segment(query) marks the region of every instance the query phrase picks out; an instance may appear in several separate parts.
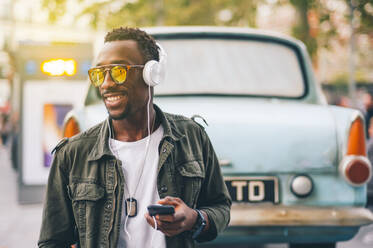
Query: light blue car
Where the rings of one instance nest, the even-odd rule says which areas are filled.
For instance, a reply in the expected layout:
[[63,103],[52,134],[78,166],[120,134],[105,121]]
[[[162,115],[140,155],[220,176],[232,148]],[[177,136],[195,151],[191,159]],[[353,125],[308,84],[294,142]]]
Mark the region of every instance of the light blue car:
[[[362,115],[356,110],[327,105],[326,101],[315,79],[305,46],[300,41],[285,36],[251,29],[214,27],[169,27],[145,29],[155,37],[168,53],[166,81],[155,88],[155,102],[162,110],[191,117],[204,126],[218,155],[225,180],[234,202],[232,207],[230,224],[227,230],[215,240],[213,244],[290,243],[292,247],[304,247],[305,242],[316,247],[334,247],[336,242],[351,239],[362,225],[373,223],[373,215],[365,207],[367,194],[366,185],[372,174],[371,165],[366,156],[364,127]],[[91,87],[88,92],[84,108],[70,112],[65,121],[66,132],[85,130],[105,119],[107,112],[95,88]]]

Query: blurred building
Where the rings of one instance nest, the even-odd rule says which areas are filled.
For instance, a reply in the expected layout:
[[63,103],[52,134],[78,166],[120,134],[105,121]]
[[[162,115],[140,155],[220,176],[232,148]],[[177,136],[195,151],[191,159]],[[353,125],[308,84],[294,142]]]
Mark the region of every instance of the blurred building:
[[100,32],[94,31],[88,24],[89,20],[86,18],[80,18],[75,21],[75,15],[81,10],[78,8],[74,8],[74,0],[66,0],[69,2],[67,12],[70,14],[65,16],[60,20],[53,24],[49,24],[47,10],[42,7],[42,0],[0,0],[0,49],[7,49],[14,50],[18,41],[28,41],[49,42],[53,41],[66,42],[92,42],[97,40],[101,41],[99,37]]

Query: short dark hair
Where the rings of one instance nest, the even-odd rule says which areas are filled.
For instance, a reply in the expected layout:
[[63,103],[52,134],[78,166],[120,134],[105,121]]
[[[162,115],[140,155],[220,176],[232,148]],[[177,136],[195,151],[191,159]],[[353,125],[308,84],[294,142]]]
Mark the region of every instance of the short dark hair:
[[153,60],[159,61],[159,56],[158,47],[153,37],[141,30],[137,28],[124,27],[120,27],[112,30],[106,34],[105,39],[105,43],[108,42],[122,40],[132,40],[136,41],[140,50],[143,56],[146,61]]

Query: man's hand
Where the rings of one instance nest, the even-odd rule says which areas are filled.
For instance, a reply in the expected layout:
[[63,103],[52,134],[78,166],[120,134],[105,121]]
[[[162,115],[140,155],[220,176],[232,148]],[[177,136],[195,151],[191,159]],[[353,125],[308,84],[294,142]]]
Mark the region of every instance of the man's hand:
[[[179,198],[167,196],[167,197],[158,201],[158,204],[167,205],[173,205],[175,208],[175,213],[172,215],[156,215],[157,229],[164,233],[167,236],[173,236],[188,230],[191,230],[195,223],[197,218],[197,212],[189,207]],[[154,222],[152,216],[151,218],[147,212],[145,215],[145,217],[148,223],[154,228]]]

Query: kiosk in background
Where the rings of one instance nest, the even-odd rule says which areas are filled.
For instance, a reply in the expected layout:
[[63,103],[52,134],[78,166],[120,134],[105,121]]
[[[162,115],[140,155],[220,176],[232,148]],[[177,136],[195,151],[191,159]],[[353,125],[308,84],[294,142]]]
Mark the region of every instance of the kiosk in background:
[[15,135],[15,145],[12,151],[13,162],[18,172],[18,199],[21,204],[42,202],[48,177],[52,156],[51,152],[62,137],[62,126],[66,113],[72,109],[83,105],[87,84],[87,72],[91,65],[93,50],[92,45],[87,43],[41,43],[25,42],[20,44],[17,53],[17,80],[15,80],[13,99],[18,107],[17,111],[19,115],[19,128]]

